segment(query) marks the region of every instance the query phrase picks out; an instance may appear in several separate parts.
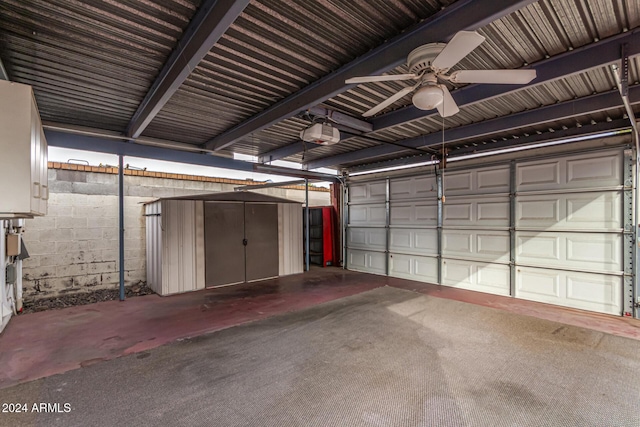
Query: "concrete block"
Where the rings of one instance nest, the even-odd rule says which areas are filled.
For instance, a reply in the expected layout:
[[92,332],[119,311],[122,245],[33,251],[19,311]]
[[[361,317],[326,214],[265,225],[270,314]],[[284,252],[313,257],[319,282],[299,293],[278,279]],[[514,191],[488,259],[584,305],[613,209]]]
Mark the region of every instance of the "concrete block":
[[102,237],[100,237],[104,240],[114,240],[116,243],[116,247],[119,237],[119,231],[117,227],[115,228],[102,228]]
[[87,228],[87,218],[67,217],[56,217],[55,220],[55,227],[59,229],[78,229]]
[[[102,250],[101,253],[101,260],[105,262],[110,261],[117,261],[119,258],[119,250],[117,249],[110,249],[106,250]],[[126,250],[125,252],[125,259],[126,257]]]
[[52,267],[27,267],[27,265],[23,265],[23,277],[29,280],[44,279],[42,278],[56,277],[56,268]]
[[96,262],[87,264],[89,273],[104,273],[115,272],[117,271],[115,262]]
[[34,268],[42,266],[41,263],[41,258],[46,257],[46,254],[45,256],[39,255],[33,255],[28,258],[24,260],[23,261],[23,269],[26,268]]
[[113,249],[118,250],[118,242],[117,238],[115,239],[103,239],[105,238],[97,240],[90,240],[86,242],[88,250],[98,250]]
[[73,239],[78,240],[95,240],[102,239],[103,235],[103,230],[105,229],[99,228],[88,228],[84,229],[73,229]]
[[146,196],[152,193],[152,192],[148,187],[134,186],[130,186],[126,189],[125,194],[125,196],[128,197],[134,196],[135,197],[139,197]]
[[48,179],[50,182],[56,180],[57,174],[57,170],[55,169],[48,169]]
[[96,204],[92,206],[73,206],[73,216],[77,218],[98,218],[113,217],[117,217],[117,207],[113,206]]
[[66,181],[74,183],[77,182],[86,182],[87,175],[84,171],[64,170],[61,169],[57,170],[55,179],[58,181]]
[[118,218],[114,217],[88,217],[87,220],[87,228],[118,228]]
[[46,229],[41,230],[33,229],[25,228],[23,232],[22,237],[26,244],[27,243],[33,243],[40,242],[40,232],[43,231],[48,230]]
[[139,249],[144,247],[146,243],[145,239],[129,239],[125,238],[125,248],[130,249]]
[[72,192],[77,194],[98,195],[118,195],[118,186],[115,184],[99,184],[95,183],[73,182],[72,185]]
[[50,229],[48,230],[41,230],[39,240],[42,242],[57,242],[70,241],[74,240],[74,230],[70,229]]
[[82,251],[88,250],[88,241],[71,241],[67,242],[55,242],[55,251],[54,253],[58,254],[62,254],[72,252],[72,253]]
[[145,239],[146,237],[146,232],[145,228],[141,227],[129,227],[125,228],[125,239]]
[[170,197],[175,196],[175,189],[171,188],[154,188],[152,192],[152,196],[157,198]]
[[89,183],[103,184],[112,185],[118,185],[118,177],[117,175],[101,173],[91,172],[93,173],[86,173],[86,182]]
[[56,205],[48,204],[48,209],[47,216],[50,217],[73,216],[74,207],[67,205]]
[[45,217],[36,217],[32,219],[27,219],[25,223],[25,230],[39,230],[46,229],[55,228],[55,217],[43,216]]
[[205,187],[205,182],[201,181],[184,181],[184,188],[187,190],[198,190],[193,192],[195,193],[193,194],[197,194],[197,191],[204,191]]
[[146,268],[146,259],[144,258],[134,258],[130,259],[126,258],[125,261],[125,269],[128,270],[145,270]]
[[87,205],[90,199],[87,195],[82,194],[66,193],[62,193],[60,200],[61,204],[73,206],[83,206]]
[[[24,242],[27,249],[29,253],[32,257],[41,255],[52,254],[56,254],[55,246],[48,242],[42,242],[38,240],[30,241],[24,238]],[[22,262],[27,262],[30,258],[27,259]],[[25,234],[22,236],[26,236],[26,232]]]
[[49,189],[50,193],[72,193],[73,187],[71,182],[63,181],[53,181],[49,183]]
[[132,249],[127,249],[129,248],[125,247],[125,259],[144,258],[145,258],[146,254],[146,251],[144,247]]

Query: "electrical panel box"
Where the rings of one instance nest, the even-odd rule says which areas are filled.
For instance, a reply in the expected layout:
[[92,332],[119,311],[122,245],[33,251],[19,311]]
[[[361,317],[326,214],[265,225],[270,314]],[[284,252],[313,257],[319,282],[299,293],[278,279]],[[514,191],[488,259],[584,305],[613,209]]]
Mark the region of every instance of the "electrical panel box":
[[0,218],[27,218],[35,216],[45,215],[47,211],[47,201],[49,196],[48,183],[47,145],[39,114],[31,86],[0,80]]
[[6,234],[6,256],[16,256],[20,255],[20,234]]

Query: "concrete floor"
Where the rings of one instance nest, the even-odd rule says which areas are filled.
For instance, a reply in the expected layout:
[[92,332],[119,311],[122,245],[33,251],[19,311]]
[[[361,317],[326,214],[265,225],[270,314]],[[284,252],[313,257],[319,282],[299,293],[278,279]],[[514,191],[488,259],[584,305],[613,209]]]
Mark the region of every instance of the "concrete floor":
[[[323,275],[315,272],[304,283],[314,302],[301,309],[304,289],[291,286],[285,297],[274,291],[258,296],[244,288],[202,292],[201,301],[213,305],[202,314],[233,304],[235,320],[246,320],[245,313],[261,308],[263,317],[285,308],[282,298],[298,305],[297,310],[151,349],[145,340],[130,355],[0,390],[0,402],[27,402],[28,413],[0,415],[1,425],[86,426],[116,425],[327,426],[434,426],[538,426],[637,425],[640,406],[640,341],[501,310],[428,295],[403,289],[374,286],[382,278],[345,273],[334,294],[353,295],[318,304],[329,292]],[[33,403],[58,403],[59,412],[33,412]],[[113,321],[137,329],[134,318]],[[148,299],[154,306],[174,298]],[[160,322],[167,314],[160,308],[154,321]],[[201,314],[182,324],[181,328],[199,318]],[[635,323],[615,319],[628,326]],[[366,292],[366,285],[378,288]],[[68,316],[61,310],[57,317]]]
[[18,316],[13,319],[0,337],[0,389],[127,355],[152,349],[177,340],[219,330],[279,314],[298,310],[384,286],[410,290],[434,297],[455,300],[586,328],[606,333],[640,340],[640,321],[481,293],[374,275],[358,273],[335,268],[316,268],[306,273],[257,283],[212,289],[167,297],[153,295],[133,298],[123,302],[114,301]]

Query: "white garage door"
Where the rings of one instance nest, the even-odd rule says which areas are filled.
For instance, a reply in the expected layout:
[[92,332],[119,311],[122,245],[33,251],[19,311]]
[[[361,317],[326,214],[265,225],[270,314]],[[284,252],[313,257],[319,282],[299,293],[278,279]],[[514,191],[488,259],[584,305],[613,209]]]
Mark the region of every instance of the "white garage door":
[[442,285],[503,295],[510,295],[510,235],[509,231],[510,211],[509,197],[510,185],[510,169],[508,165],[449,173],[445,170],[443,192],[445,199],[443,205],[442,258]]
[[346,232],[347,250],[347,269],[377,274],[386,274],[387,220],[387,181],[382,181],[349,185],[348,223]]
[[428,176],[390,179],[389,188],[390,197],[389,246],[389,276],[435,283],[438,281],[438,243],[437,220],[437,191],[435,175]]
[[509,163],[476,169],[445,170],[442,182],[445,199],[439,210],[436,175],[429,173],[418,176],[400,176],[372,182],[350,182],[347,235],[347,268],[354,270],[444,285],[618,315],[632,312],[634,237],[632,209],[633,190],[631,185],[633,173],[632,154],[618,148],[600,151]]
[[516,168],[516,284],[515,295],[521,298],[607,313],[622,314],[623,272],[623,154],[621,150],[561,157],[555,159],[517,163]]

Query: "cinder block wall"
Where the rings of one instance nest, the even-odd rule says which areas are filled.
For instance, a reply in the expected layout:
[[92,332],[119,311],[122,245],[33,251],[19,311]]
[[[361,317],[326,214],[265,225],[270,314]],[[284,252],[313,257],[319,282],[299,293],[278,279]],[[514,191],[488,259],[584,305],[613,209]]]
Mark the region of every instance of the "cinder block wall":
[[[49,178],[50,195],[47,216],[26,220],[24,238],[30,257],[24,261],[23,276],[24,296],[25,300],[49,297],[70,293],[117,287],[119,279],[118,250],[118,225],[117,168],[93,167],[69,164],[49,163]],[[125,284],[129,285],[146,281],[144,202],[163,197],[209,192],[233,191],[236,186],[253,184],[257,182],[154,172],[125,170]],[[258,191],[278,197],[304,201],[304,188],[291,186],[286,188],[272,188]],[[330,194],[328,189],[314,189],[309,192],[310,206],[330,206]]]

